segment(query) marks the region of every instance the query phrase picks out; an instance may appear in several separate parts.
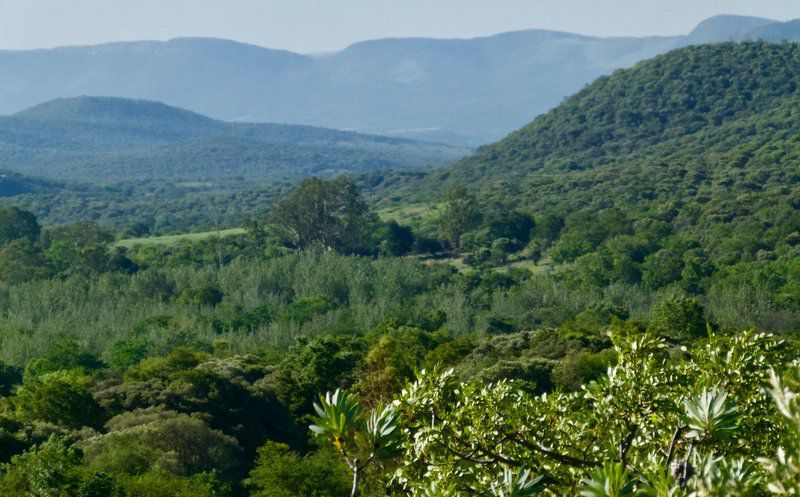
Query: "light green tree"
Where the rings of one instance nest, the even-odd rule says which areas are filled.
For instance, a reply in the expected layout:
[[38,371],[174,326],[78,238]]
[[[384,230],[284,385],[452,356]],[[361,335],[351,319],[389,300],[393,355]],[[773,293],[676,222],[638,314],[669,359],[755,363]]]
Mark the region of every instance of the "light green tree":
[[320,402],[313,405],[317,415],[310,428],[317,436],[324,437],[337,448],[352,473],[352,482],[351,497],[356,497],[359,493],[360,478],[365,469],[376,463],[388,461],[400,454],[400,436],[394,407],[390,405],[377,408],[367,413],[363,413],[357,396],[340,390],[320,396]]
[[[771,367],[786,363],[782,346],[770,336],[749,332],[736,335],[712,335],[692,351],[670,354],[667,342],[651,334],[633,333],[611,336],[618,360],[604,376],[571,394],[556,392],[536,397],[508,380],[486,385],[459,381],[453,371],[422,373],[396,400],[402,425],[403,455],[392,478],[413,493],[433,485],[457,495],[490,495],[508,486],[508,475],[523,472],[536,476],[538,491],[548,495],[582,495],[588,497],[612,497],[642,495],[657,497],[694,497],[763,495],[764,482],[772,471],[774,482],[789,481],[782,475],[795,475],[797,455],[791,455],[788,441],[777,457],[759,466],[758,459],[772,453],[786,433],[775,428],[775,407],[763,386],[769,380]],[[781,489],[782,495],[796,495]]]

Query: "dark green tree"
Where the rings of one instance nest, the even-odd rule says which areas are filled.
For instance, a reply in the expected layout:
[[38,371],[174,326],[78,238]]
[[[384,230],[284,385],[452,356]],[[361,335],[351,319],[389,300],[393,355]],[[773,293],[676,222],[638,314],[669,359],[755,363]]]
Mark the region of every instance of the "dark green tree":
[[704,316],[704,309],[697,298],[679,297],[670,297],[658,304],[654,310],[652,324],[653,330],[663,336],[679,340],[688,340],[704,336],[707,332],[707,322]]
[[79,429],[85,426],[100,428],[105,420],[105,416],[103,411],[92,395],[91,389],[93,383],[91,378],[76,371],[58,371],[33,378],[22,385],[12,399],[18,417],[25,422],[42,421],[52,423],[69,429]]
[[302,181],[292,195],[279,203],[270,213],[269,224],[272,232],[288,243],[299,248],[305,248],[317,244],[328,250],[350,253],[370,252],[372,248],[371,236],[377,222],[377,217],[371,212],[359,193],[356,185],[352,180],[342,177],[329,181],[322,180],[313,177]]
[[348,469],[333,447],[327,447],[303,456],[292,451],[287,445],[273,442],[268,442],[259,449],[255,468],[250,472],[249,485],[254,488],[253,497],[296,497],[319,496],[346,496],[350,491],[351,482]]
[[40,228],[36,216],[29,212],[15,207],[6,207],[0,206],[0,245],[6,244],[14,240],[23,239],[33,242],[38,239],[40,232]]
[[23,374],[26,380],[49,373],[64,370],[80,370],[88,374],[93,370],[100,369],[105,366],[101,360],[87,349],[85,345],[70,337],[62,336],[57,339],[46,353],[28,363]]
[[48,277],[51,273],[46,261],[39,248],[26,238],[20,238],[10,242],[4,246],[0,245],[0,281],[4,281],[10,283],[19,283]]
[[471,195],[465,187],[451,187],[445,194],[445,205],[439,220],[439,236],[453,247],[460,248],[462,235],[476,226],[480,219],[479,210],[475,196]]
[[202,307],[213,307],[217,305],[223,300],[224,296],[223,292],[213,285],[204,285],[196,288],[191,288],[184,291],[178,299],[179,302],[190,305]]
[[399,256],[406,255],[413,249],[415,238],[413,231],[410,227],[400,225],[396,221],[392,220],[380,226],[375,232],[375,238],[378,244],[378,248],[382,255]]
[[312,341],[298,340],[298,344],[291,348],[274,377],[274,389],[279,398],[297,414],[302,415],[308,412],[319,393],[332,389],[350,386],[354,381],[355,370],[363,355],[363,346],[361,342],[347,337],[326,337]]
[[56,272],[63,275],[74,274],[82,274],[88,276],[96,276],[113,268],[109,247],[114,238],[112,233],[94,223],[80,223],[56,228],[47,233],[47,255]]

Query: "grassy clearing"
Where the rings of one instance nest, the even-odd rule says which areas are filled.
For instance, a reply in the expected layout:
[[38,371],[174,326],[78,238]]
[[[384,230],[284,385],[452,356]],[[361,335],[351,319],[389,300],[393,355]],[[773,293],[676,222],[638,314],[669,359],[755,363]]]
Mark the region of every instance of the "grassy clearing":
[[435,229],[435,224],[440,215],[441,209],[445,203],[415,203],[389,207],[376,211],[382,221],[389,221],[393,220],[400,224],[408,226],[413,226],[422,233],[432,233]]
[[552,263],[548,261],[541,261],[537,264],[531,260],[527,259],[523,260],[514,261],[502,266],[495,268],[496,271],[501,272],[505,272],[512,268],[516,268],[529,270],[532,274],[542,273],[553,267]]
[[115,243],[116,247],[130,248],[136,245],[174,245],[186,241],[195,241],[215,236],[223,237],[244,234],[245,230],[241,228],[230,229],[202,232],[150,237],[135,238],[120,240]]
[[[554,268],[553,262],[546,258],[536,263],[529,259],[510,261],[504,265],[490,268],[490,270],[498,272],[506,272],[512,268],[524,269],[528,270],[533,274],[543,273]],[[447,264],[456,268],[459,272],[466,273],[470,273],[477,270],[464,262],[465,255],[458,255],[460,256],[436,259],[425,259],[426,264]]]

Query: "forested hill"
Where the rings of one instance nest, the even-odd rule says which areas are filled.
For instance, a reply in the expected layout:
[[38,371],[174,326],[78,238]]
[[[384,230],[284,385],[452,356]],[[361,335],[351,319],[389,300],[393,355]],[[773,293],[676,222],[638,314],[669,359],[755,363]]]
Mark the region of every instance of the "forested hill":
[[[382,181],[392,186],[371,190],[372,197],[407,202],[415,198],[428,201],[431,191],[445,191],[456,184],[473,189],[483,212],[520,210],[535,216],[543,230],[528,249],[559,262],[579,262],[587,274],[605,281],[639,282],[667,259],[677,261],[666,281],[680,280],[681,257],[698,247],[716,268],[759,260],[763,262],[800,255],[800,111],[800,44],[745,43],[687,47],[598,80],[557,108],[498,143],[480,148],[474,156],[421,178],[411,178],[400,188],[396,177],[370,178],[371,186]],[[492,244],[492,227],[472,224],[450,238],[471,249]],[[650,274],[651,281],[662,280]]]
[[[742,157],[735,161],[718,160],[714,173],[754,172],[755,166],[748,160],[780,142],[791,148],[793,142],[787,134],[798,126],[795,110],[800,93],[800,44],[731,43],[683,48],[641,63],[634,67],[597,80],[553,110],[497,143],[479,148],[477,153],[452,166],[430,173],[428,180],[431,184],[459,183],[477,188],[492,181],[508,179],[523,180],[530,186],[545,180],[565,184],[581,179],[573,188],[590,189],[594,184],[611,180],[637,182],[637,177],[621,177],[622,170],[664,169],[677,175],[686,167],[688,158],[706,163],[723,153]],[[523,195],[527,203],[542,197],[543,191]],[[774,157],[779,163],[783,156],[779,154]]]
[[255,178],[296,179],[311,174],[328,174],[393,167],[402,168],[442,165],[465,156],[470,150],[463,148],[298,125],[232,123],[215,120],[195,113],[156,102],[106,97],[77,97],[51,101],[10,116],[0,117],[0,167],[37,176],[78,180],[176,179],[188,181],[236,177]]

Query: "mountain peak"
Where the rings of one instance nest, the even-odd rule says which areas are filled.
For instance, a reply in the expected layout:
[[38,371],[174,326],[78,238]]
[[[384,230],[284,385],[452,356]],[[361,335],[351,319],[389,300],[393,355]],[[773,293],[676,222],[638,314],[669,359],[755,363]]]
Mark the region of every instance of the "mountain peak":
[[717,15],[701,22],[691,31],[687,37],[691,44],[710,43],[724,41],[732,41],[738,39],[744,34],[750,31],[769,25],[778,23],[780,21],[764,18],[734,15]]

